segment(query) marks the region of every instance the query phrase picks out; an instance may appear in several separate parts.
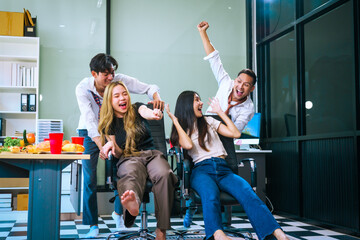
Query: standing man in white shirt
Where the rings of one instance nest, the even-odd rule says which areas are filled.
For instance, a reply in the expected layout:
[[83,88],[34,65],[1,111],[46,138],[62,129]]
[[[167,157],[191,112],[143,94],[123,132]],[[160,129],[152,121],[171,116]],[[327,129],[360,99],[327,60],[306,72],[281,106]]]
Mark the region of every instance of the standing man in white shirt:
[[[102,53],[100,53],[93,57],[90,63],[90,68],[92,77],[85,78],[76,86],[76,96],[80,111],[80,118],[78,128],[78,134],[85,137],[84,144],[85,150],[84,154],[90,154],[90,160],[86,160],[82,161],[84,179],[83,202],[83,225],[90,225],[90,231],[87,233],[86,238],[92,238],[97,237],[99,233],[98,222],[97,191],[97,182],[96,171],[98,159],[101,152],[102,146],[98,130],[99,114],[105,89],[112,81],[122,81],[131,93],[146,94],[152,101],[154,107],[163,110],[164,106],[164,102],[160,100],[159,87],[155,85],[149,85],[141,82],[135,78],[122,74],[115,74],[115,70],[119,67],[117,62],[112,56]],[[121,216],[122,208],[118,197],[116,197],[115,204],[115,210],[112,215],[115,221],[117,228],[121,228],[123,224],[123,220]],[[108,156],[100,156],[104,159]]]
[[[255,89],[256,79],[256,75],[251,69],[242,69],[234,80],[232,80],[229,75],[224,69],[218,52],[212,45],[206,32],[209,27],[207,22],[203,21],[197,25],[198,30],[207,56],[203,60],[209,60],[210,66],[219,86],[218,90],[215,97],[219,99],[221,109],[228,115],[230,114],[231,118],[235,125],[239,130],[241,132],[254,115],[254,106],[249,94]],[[187,202],[188,209],[184,218],[184,227],[190,227],[193,215],[197,209],[191,205],[191,201]],[[210,105],[205,114],[212,114]]]
[[[256,79],[256,75],[251,69],[245,69],[241,70],[235,80],[232,80],[229,75],[224,69],[218,51],[214,49],[214,48],[210,41],[206,31],[210,27],[207,22],[203,21],[197,26],[202,40],[205,51],[207,55],[203,60],[209,60],[210,65],[214,75],[218,83],[219,87],[215,97],[219,99],[222,110],[226,113],[231,115],[231,119],[239,130],[241,132],[254,115],[254,106],[249,94],[255,89]],[[207,108],[207,114],[211,108]]]

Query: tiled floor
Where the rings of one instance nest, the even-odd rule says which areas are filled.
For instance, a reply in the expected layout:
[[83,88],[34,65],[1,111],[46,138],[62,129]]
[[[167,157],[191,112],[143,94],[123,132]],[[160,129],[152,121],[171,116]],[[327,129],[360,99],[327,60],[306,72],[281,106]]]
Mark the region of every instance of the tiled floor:
[[[325,240],[339,239],[340,240],[359,240],[359,238],[354,237],[318,227],[301,222],[275,215],[275,217],[290,239],[306,239],[310,240],[314,239]],[[15,240],[26,239],[26,229],[27,225],[26,220],[0,220],[0,240]],[[74,221],[61,221],[60,235],[62,239],[82,239],[89,230],[89,226],[83,226],[81,220],[76,220]],[[115,232],[115,224],[111,216],[100,216],[99,221],[100,235],[97,239],[106,239],[110,233]],[[233,214],[232,221],[232,227],[237,228],[241,228],[250,231],[255,237],[257,239],[251,226],[247,218],[240,214]],[[189,230],[204,230],[204,225],[202,217],[200,215],[196,215]],[[182,219],[180,218],[172,218],[171,221],[173,230],[183,230]],[[156,221],[153,216],[149,216],[148,226],[150,230],[155,230],[156,225]],[[128,230],[137,230],[140,223],[139,217],[136,221],[136,226]],[[168,239],[177,239],[170,230]],[[201,239],[201,235],[200,237],[190,237],[193,239]]]

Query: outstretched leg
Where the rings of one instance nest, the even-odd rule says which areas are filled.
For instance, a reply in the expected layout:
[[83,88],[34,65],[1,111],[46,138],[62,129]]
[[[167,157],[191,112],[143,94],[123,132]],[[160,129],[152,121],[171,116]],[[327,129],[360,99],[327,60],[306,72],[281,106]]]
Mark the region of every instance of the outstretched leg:
[[140,205],[137,201],[136,193],[132,190],[126,190],[121,197],[121,203],[124,208],[133,216],[137,216],[139,213],[139,209]]

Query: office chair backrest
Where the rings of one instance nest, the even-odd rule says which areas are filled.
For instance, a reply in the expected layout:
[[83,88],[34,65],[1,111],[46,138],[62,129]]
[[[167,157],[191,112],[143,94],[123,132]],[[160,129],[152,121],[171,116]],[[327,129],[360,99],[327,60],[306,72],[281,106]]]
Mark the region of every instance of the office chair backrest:
[[[164,122],[164,118],[160,119],[162,120],[148,120],[149,126],[154,143],[156,149],[164,153],[165,159],[167,156],[167,150],[165,133]],[[151,109],[153,108],[153,105],[152,104],[148,104],[147,107]]]
[[[237,160],[234,143],[234,139],[233,138],[225,137],[220,134],[218,134],[228,155],[225,159],[227,162],[229,166],[236,175],[238,172],[238,167]],[[212,117],[224,123],[221,118],[217,115],[204,115],[207,117]]]

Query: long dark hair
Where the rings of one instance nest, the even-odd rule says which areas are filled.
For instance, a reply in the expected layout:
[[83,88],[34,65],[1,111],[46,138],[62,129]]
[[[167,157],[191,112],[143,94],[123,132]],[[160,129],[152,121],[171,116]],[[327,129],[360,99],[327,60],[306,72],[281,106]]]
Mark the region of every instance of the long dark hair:
[[[205,145],[205,137],[208,132],[208,125],[204,117],[197,118],[195,115],[193,106],[194,104],[194,100],[195,94],[200,95],[193,91],[183,91],[179,96],[176,103],[174,115],[178,118],[179,123],[184,130],[184,131],[188,133],[190,137],[194,131],[197,127],[199,136],[198,140],[199,144],[204,150],[209,151]],[[179,136],[177,131],[174,125],[172,125],[171,135],[170,139],[171,143],[175,146],[179,146]],[[210,142],[210,137],[209,140]]]

